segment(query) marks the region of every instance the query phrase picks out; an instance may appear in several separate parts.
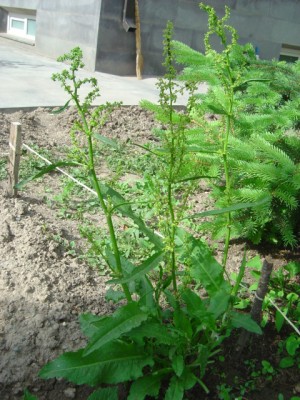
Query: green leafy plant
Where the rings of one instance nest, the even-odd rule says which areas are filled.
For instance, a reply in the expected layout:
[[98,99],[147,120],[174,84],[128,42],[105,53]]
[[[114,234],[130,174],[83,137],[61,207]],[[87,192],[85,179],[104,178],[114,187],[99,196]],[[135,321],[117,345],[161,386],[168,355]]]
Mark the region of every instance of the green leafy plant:
[[[106,223],[106,227],[82,226],[81,230],[92,246],[88,257],[109,275],[107,299],[119,305],[111,315],[82,314],[80,318],[81,329],[87,338],[87,345],[78,351],[66,353],[44,366],[39,375],[44,378],[64,378],[77,384],[88,384],[96,389],[89,399],[118,399],[118,384],[124,384],[128,400],[152,397],[180,400],[194,387],[207,393],[206,370],[221,350],[221,345],[234,329],[242,328],[257,334],[263,333],[247,312],[237,312],[249,304],[247,299],[242,299],[239,292],[246,264],[245,256],[233,287],[227,276],[227,260],[231,237],[243,235],[259,240],[270,223],[278,217],[281,223],[287,224],[298,206],[299,172],[298,138],[296,134],[285,135],[285,128],[295,129],[297,122],[297,86],[290,90],[288,80],[280,89],[270,78],[278,66],[271,63],[255,64],[252,46],[241,47],[237,43],[237,32],[227,24],[229,8],[220,20],[211,7],[202,5],[209,17],[209,30],[205,37],[206,55],[199,53],[180,43],[172,41],[173,25],[168,23],[164,36],[164,51],[166,74],[159,82],[160,94],[159,105],[144,101],[142,105],[153,112],[163,128],[156,131],[157,139],[154,144],[132,143],[144,152],[149,163],[144,180],[135,186],[136,193],[116,180],[123,166],[118,166],[109,185],[101,176],[98,169],[99,160],[109,153],[106,147],[119,151],[118,143],[100,134],[104,122],[114,105],[91,107],[99,92],[96,79],[78,79],[77,72],[83,66],[81,49],[77,48],[58,59],[71,65],[53,77],[69,95],[69,101],[57,112],[62,112],[74,101],[78,114],[71,135],[73,146],[66,160],[43,167],[36,173],[19,184],[18,188],[60,166],[70,167],[96,194],[91,206]],[[221,264],[216,261],[206,243],[196,234],[191,233],[191,225],[184,222],[202,217],[213,217],[212,228],[215,234],[225,237],[224,256]],[[201,178],[213,187],[213,195],[217,199],[215,209],[195,214],[188,208]],[[281,369],[298,363],[299,340],[297,336],[291,335],[282,348]],[[272,379],[276,371],[269,361],[264,360],[258,371],[252,371],[251,380],[240,389],[241,396],[251,389],[257,379]],[[297,294],[294,289],[289,293],[285,291],[281,298],[288,312],[297,317],[299,311]],[[174,108],[178,94],[187,86],[191,94],[186,111],[179,111]],[[65,213],[71,202],[73,188],[70,184],[60,198]],[[277,299],[282,288],[286,289],[286,274],[274,279]],[[218,35],[224,50],[218,54],[209,43],[212,35]],[[181,76],[183,86],[176,80],[175,53],[177,62],[187,65]],[[231,388],[224,384],[219,386],[219,398],[230,399]],[[200,81],[209,83],[208,94],[198,95],[195,90]],[[282,236],[286,244],[295,244],[291,225]],[[91,84],[91,92],[82,100],[80,96],[81,86]],[[266,102],[258,102],[260,84],[265,88]],[[261,121],[260,137],[255,136],[254,127]],[[275,322],[279,331],[281,323],[277,315]],[[279,64],[281,72],[289,68]],[[294,123],[286,122],[292,114]],[[275,124],[275,113],[280,116]],[[287,183],[292,178],[291,189]],[[120,219],[125,227],[120,229]],[[275,183],[274,176],[281,178]],[[255,67],[262,73],[255,73]]]
[[[297,243],[296,232],[299,221],[299,148],[300,144],[299,135],[296,130],[299,119],[299,63],[294,66],[290,66],[283,63],[261,61],[256,59],[252,45],[240,46],[237,42],[237,31],[226,23],[230,15],[228,6],[224,18],[219,20],[213,7],[202,5],[200,6],[208,13],[209,29],[205,37],[206,54],[204,55],[179,42],[174,43],[177,54],[176,60],[185,66],[181,76],[188,86],[195,88],[199,83],[206,82],[210,86],[206,94],[195,94],[190,101],[190,115],[194,123],[190,133],[189,144],[198,156],[198,173],[215,175],[212,193],[216,206],[222,208],[238,203],[261,203],[256,207],[245,207],[216,215],[212,221],[203,223],[203,229],[210,229],[216,237],[225,237],[224,265],[226,260],[229,237],[246,237],[257,243],[264,239],[277,243],[293,246]],[[224,51],[220,53],[212,48],[210,41],[212,35],[219,36]]]
[[[166,76],[160,82],[160,105],[143,104],[154,110],[158,119],[164,122],[166,129],[160,133],[160,146],[155,149],[144,147],[163,166],[156,177],[147,180],[157,198],[153,203],[159,234],[134,212],[134,202],[129,202],[117,191],[100,180],[95,167],[94,141],[98,140],[110,146],[114,146],[113,142],[102,136],[98,131],[101,126],[99,119],[104,107],[91,109],[92,102],[98,94],[97,82],[93,79],[78,80],[76,73],[83,65],[81,49],[76,48],[59,59],[70,62],[70,68],[54,75],[53,79],[59,81],[70,97],[62,111],[73,101],[78,111],[78,117],[74,129],[82,133],[86,149],[74,141],[73,160],[61,161],[42,170],[37,174],[18,184],[19,189],[29,181],[60,166],[82,168],[90,179],[91,184],[97,195],[98,207],[104,215],[108,229],[108,240],[99,240],[97,250],[107,264],[111,278],[109,282],[112,286],[110,297],[116,300],[127,300],[113,314],[101,317],[87,313],[80,317],[81,329],[88,339],[86,347],[75,352],[66,353],[44,366],[39,375],[44,378],[65,378],[78,384],[87,384],[97,389],[89,398],[117,398],[118,383],[130,383],[128,399],[143,399],[147,396],[157,397],[160,393],[165,399],[182,399],[185,392],[198,384],[204,391],[209,392],[204,382],[206,368],[220,350],[220,345],[234,328],[244,328],[260,335],[261,329],[247,314],[234,311],[232,307],[232,295],[236,297],[236,291],[225,278],[222,266],[216,261],[208,247],[203,241],[182,228],[180,224],[187,209],[187,201],[199,176],[191,176],[184,161],[194,156],[186,148],[186,128],[190,121],[189,115],[175,111],[174,106],[179,88],[175,82],[176,72],[173,65],[174,57],[172,45],[172,25],[168,24],[164,40]],[[151,244],[151,253],[136,266],[121,250],[115,215],[121,215],[139,234],[133,237],[139,240],[144,237]],[[93,87],[82,103],[79,94],[80,88],[87,83]],[[200,296],[194,286],[201,286],[206,296]],[[155,273],[155,279],[151,280],[151,273]],[[100,385],[111,385],[108,389]],[[188,284],[193,279],[193,285]]]

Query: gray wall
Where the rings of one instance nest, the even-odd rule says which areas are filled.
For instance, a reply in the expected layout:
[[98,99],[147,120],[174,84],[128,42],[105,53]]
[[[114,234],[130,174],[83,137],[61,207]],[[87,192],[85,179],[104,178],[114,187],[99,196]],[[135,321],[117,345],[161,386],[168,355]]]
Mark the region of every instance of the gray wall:
[[[259,48],[260,57],[268,59],[278,58],[283,43],[300,47],[300,0],[226,0],[207,0],[206,4],[214,6],[219,16],[223,16],[225,3],[231,8],[231,17],[228,23],[238,30],[241,45],[251,41],[252,45]],[[144,58],[144,74],[149,75],[163,73],[162,63],[162,35],[168,19],[174,21],[175,31],[175,38],[199,50],[204,51],[203,40],[207,25],[207,14],[199,8],[199,0],[140,0],[140,7],[142,38],[142,50]],[[126,33],[122,26],[122,9],[124,0],[103,0],[102,5],[97,54],[96,69],[106,72],[128,75],[135,74],[135,37],[133,32]]]
[[[6,14],[1,7],[37,9],[37,21],[36,44],[37,50],[44,55],[55,58],[78,45],[82,48],[85,56],[86,68],[90,70],[96,70],[122,75],[135,75],[135,32],[126,32],[122,25],[122,16],[124,0],[0,0],[0,30],[4,29]],[[300,0],[206,0],[207,4],[214,6],[221,17],[224,13],[224,3],[231,7],[231,18],[229,23],[237,29],[240,36],[240,44],[250,42],[260,50],[260,57],[267,59],[278,58],[282,44],[286,44],[300,47]],[[163,73],[162,63],[162,35],[168,19],[173,20],[175,27],[175,38],[203,52],[203,38],[207,28],[207,14],[198,7],[199,0],[140,0],[140,8],[142,39],[142,51],[144,58],[144,75],[153,75]]]
[[123,6],[124,0],[102,0],[101,14],[101,18],[99,22],[99,29],[97,50],[96,69],[100,71],[120,75],[135,75],[135,32],[126,32],[123,27]]
[[0,6],[3,7],[18,8],[22,8],[35,10],[40,6],[38,5],[44,1],[42,0],[0,0]]
[[88,70],[95,70],[96,51],[97,45],[99,20],[101,4],[101,0],[83,0],[79,1],[69,0],[42,0],[37,11],[37,19],[36,46],[39,52],[51,57],[56,58],[76,46],[80,46],[83,50],[85,63]]
[[0,7],[0,33],[5,32],[6,32],[7,28],[7,14],[8,14],[6,10]]

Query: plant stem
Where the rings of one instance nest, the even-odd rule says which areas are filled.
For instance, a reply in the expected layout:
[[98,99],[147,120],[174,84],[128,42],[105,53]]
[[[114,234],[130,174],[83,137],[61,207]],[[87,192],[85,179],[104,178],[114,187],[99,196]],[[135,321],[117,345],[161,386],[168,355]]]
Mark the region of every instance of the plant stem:
[[[95,171],[94,160],[93,144],[92,139],[92,133],[89,128],[84,112],[78,100],[77,92],[75,88],[73,97],[79,114],[81,118],[83,123],[83,127],[88,140],[89,161],[88,166],[90,175],[95,188],[100,205],[105,215],[107,224],[109,229],[110,240],[112,247],[117,269],[118,274],[123,278],[123,272],[120,252],[118,246],[117,240],[113,223],[111,213],[106,204],[105,203]],[[127,284],[121,284],[122,288],[126,297],[127,301],[131,302],[132,298]]]
[[[233,80],[230,68],[230,62],[229,57],[227,52],[226,57],[227,70],[229,79],[229,84],[227,88],[229,99],[229,108],[228,113],[226,117],[226,124],[225,135],[223,145],[223,163],[225,175],[226,188],[225,189],[225,194],[227,198],[227,205],[230,206],[231,204],[231,187],[230,174],[228,160],[228,145],[232,122],[233,100]],[[228,212],[226,218],[226,232],[222,265],[226,274],[226,268],[231,235],[232,217],[231,212]]]
[[173,172],[175,160],[174,153],[175,150],[174,147],[175,140],[174,139],[173,113],[173,102],[172,83],[173,82],[169,81],[169,116],[171,139],[171,156],[169,168],[168,185],[168,204],[171,221],[170,243],[171,247],[171,268],[173,287],[175,293],[177,293],[176,268],[175,242],[175,230],[176,232],[175,215],[173,205]]

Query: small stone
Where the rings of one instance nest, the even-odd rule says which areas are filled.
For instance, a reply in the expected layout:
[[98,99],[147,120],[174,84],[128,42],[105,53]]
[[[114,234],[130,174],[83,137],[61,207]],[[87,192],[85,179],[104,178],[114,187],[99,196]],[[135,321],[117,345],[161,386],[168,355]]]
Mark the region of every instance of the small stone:
[[300,382],[297,384],[296,384],[294,388],[295,392],[296,393],[300,393]]
[[64,390],[64,394],[67,398],[74,399],[76,395],[76,389],[74,388],[68,388]]

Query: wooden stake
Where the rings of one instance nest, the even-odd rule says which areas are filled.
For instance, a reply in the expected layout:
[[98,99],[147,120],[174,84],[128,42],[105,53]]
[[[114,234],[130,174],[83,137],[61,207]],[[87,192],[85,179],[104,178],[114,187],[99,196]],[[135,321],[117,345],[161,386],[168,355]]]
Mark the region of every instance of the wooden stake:
[[9,155],[8,168],[9,182],[8,191],[11,196],[17,196],[17,190],[14,186],[18,183],[19,169],[22,141],[21,128],[21,124],[17,122],[12,122],[11,125],[10,135],[9,142]]
[[[250,314],[252,319],[260,325],[261,319],[262,307],[264,299],[266,295],[268,290],[268,286],[273,268],[273,264],[268,262],[265,258],[262,267],[261,274],[254,300],[251,310]],[[242,330],[237,342],[237,346],[236,350],[241,353],[253,335],[248,331]]]
[[143,59],[141,45],[141,31],[140,20],[139,9],[138,0],[135,0],[135,17],[136,29],[135,33],[136,39],[136,74],[138,79],[141,80],[142,78],[143,63]]

